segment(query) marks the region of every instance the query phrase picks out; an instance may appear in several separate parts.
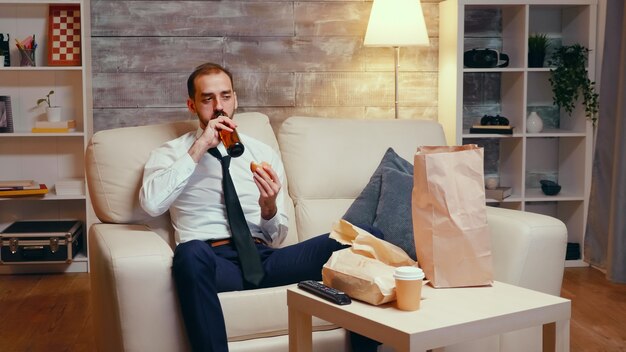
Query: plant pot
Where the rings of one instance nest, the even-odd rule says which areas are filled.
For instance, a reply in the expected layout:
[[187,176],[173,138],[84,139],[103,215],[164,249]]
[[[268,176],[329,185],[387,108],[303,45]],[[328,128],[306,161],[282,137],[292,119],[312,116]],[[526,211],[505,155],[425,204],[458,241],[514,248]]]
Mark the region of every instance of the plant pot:
[[48,107],[46,111],[47,113],[47,120],[50,121],[61,121],[61,107]]
[[537,67],[543,67],[543,65],[545,57],[545,51],[541,51],[539,52],[529,52],[528,55],[528,67],[532,67],[530,68]]

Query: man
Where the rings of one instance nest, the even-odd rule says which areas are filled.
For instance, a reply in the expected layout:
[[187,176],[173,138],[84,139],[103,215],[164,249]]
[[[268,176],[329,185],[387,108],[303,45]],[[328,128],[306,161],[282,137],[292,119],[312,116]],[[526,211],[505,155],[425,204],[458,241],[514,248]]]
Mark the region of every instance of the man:
[[[188,109],[199,117],[199,128],[167,143],[153,151],[145,166],[140,198],[142,209],[156,217],[169,209],[178,244],[175,250],[172,269],[184,321],[193,351],[228,351],[224,319],[217,293],[261,287],[271,287],[289,284],[309,279],[321,280],[321,268],[333,252],[344,247],[326,235],[321,235],[292,246],[277,248],[287,236],[288,218],[285,212],[283,188],[285,177],[281,159],[272,148],[249,136],[239,135],[246,149],[241,156],[231,159],[229,168],[244,215],[261,261],[264,274],[258,285],[244,278],[237,249],[233,244],[222,188],[223,174],[219,157],[227,154],[218,134],[220,130],[233,131],[237,126],[232,118],[237,107],[237,96],[233,89],[232,75],[224,68],[214,63],[206,63],[196,68],[187,81],[188,96],[187,103]],[[251,173],[249,165],[252,161],[268,162]],[[214,156],[206,151],[216,147],[220,154]]]

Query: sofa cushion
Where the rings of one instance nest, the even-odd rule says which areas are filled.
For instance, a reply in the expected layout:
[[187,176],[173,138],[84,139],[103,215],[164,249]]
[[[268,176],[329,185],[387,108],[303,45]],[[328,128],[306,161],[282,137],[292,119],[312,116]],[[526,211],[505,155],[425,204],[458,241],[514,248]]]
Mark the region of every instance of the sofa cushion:
[[103,222],[118,223],[142,223],[152,218],[140,208],[138,195],[141,185],[144,165],[149,156],[151,151],[165,142],[197,128],[197,121],[190,120],[171,123],[166,125],[156,125],[122,128],[99,131],[93,135],[87,147],[85,164],[89,190],[94,210],[99,219]]
[[385,240],[403,249],[412,259],[416,260],[415,244],[413,235],[412,208],[413,172],[404,172],[395,169],[384,167],[382,173],[382,177],[380,196],[373,225],[383,232]]
[[343,216],[344,219],[354,224],[358,224],[373,225],[375,220],[381,191],[383,169],[385,168],[398,170],[399,172],[412,174],[413,166],[412,164],[398,155],[393,148],[388,148],[378,166],[370,178],[368,183]]
[[[445,139],[442,126],[435,121],[423,120],[399,120],[365,119],[310,117],[289,117],[283,122],[279,130],[278,139],[289,184],[289,192],[296,206],[298,234],[301,241],[309,236],[329,231],[334,223],[338,221],[367,184],[372,174],[376,169],[387,149],[391,147],[399,156],[411,161],[419,145],[445,145]],[[306,227],[314,223],[314,228]],[[331,214],[331,208],[337,212]]]
[[[190,120],[163,124],[120,128],[100,131],[93,135],[87,147],[85,163],[89,190],[94,210],[97,216],[102,222],[117,223],[147,223],[173,246],[173,236],[168,213],[154,219],[144,212],[139,203],[138,193],[141,186],[144,165],[152,151],[165,142],[198,128],[198,120]],[[239,131],[262,141],[280,153],[278,143],[267,116],[261,113],[247,112],[235,115]],[[292,200],[286,199],[287,212],[290,217],[290,232],[283,245],[297,243],[296,225]],[[288,191],[284,196],[288,198]],[[289,185],[284,185],[286,190]]]
[[[219,297],[225,319],[226,328],[229,341],[238,341],[264,337],[283,335],[288,334],[288,311],[286,289],[295,285],[291,285],[243,291],[237,291],[220,293]],[[314,317],[312,322],[314,331],[334,329],[338,326]]]

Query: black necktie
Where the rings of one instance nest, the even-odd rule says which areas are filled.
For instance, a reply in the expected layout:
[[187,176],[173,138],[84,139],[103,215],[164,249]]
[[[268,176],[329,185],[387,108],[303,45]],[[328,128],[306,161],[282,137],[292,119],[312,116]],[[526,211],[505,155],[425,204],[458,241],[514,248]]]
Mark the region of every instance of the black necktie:
[[228,222],[231,230],[232,240],[238,253],[243,274],[244,280],[256,287],[260,283],[264,276],[264,272],[261,263],[260,258],[249,229],[233,182],[229,172],[230,156],[222,156],[220,152],[216,148],[212,148],[207,151],[213,156],[220,160],[223,173],[223,189],[227,215]]

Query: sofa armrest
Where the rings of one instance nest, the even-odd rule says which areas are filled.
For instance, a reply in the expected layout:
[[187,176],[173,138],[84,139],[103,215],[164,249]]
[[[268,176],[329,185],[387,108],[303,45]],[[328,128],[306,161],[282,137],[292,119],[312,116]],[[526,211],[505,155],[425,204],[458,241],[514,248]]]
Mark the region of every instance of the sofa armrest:
[[564,223],[555,218],[539,214],[501,208],[487,207],[488,221],[492,235],[493,260],[495,279],[504,282],[558,296],[560,293],[564,269],[567,238],[567,229]]
[[172,251],[168,244],[157,234],[142,225],[106,224],[94,224],[90,229],[89,238],[90,274],[93,312],[98,351],[171,351],[188,350],[188,345],[178,307],[174,284],[171,275]]

